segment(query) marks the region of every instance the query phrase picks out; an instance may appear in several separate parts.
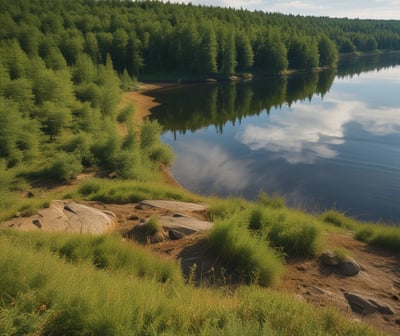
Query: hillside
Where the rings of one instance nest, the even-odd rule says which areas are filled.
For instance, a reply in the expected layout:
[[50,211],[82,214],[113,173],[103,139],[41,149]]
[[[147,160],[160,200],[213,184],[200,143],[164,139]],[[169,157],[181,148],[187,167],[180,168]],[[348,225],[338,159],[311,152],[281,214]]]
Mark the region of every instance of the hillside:
[[[155,102],[143,93],[155,86],[139,85],[138,80],[186,80],[223,79],[255,73],[260,75],[335,66],[339,53],[376,52],[400,49],[400,21],[358,20],[296,17],[277,14],[146,1],[70,0],[0,0],[0,224],[0,335],[355,335],[397,334],[399,329],[399,265],[400,229],[369,223],[360,223],[333,211],[317,216],[286,208],[284,199],[264,193],[254,202],[238,199],[205,198],[182,189],[168,172],[175,153],[159,139],[162,129],[159,123],[146,118]],[[103,209],[102,218],[115,214],[99,231],[108,232],[114,227],[114,234],[79,235],[65,232],[92,232],[77,214],[87,206]],[[356,274],[347,278],[334,267],[322,266],[319,257],[329,247],[340,265],[354,258],[361,267]],[[173,201],[206,205],[205,209],[194,213],[143,206],[143,200]],[[208,225],[207,230],[189,235],[163,224],[163,220],[186,221],[188,215]],[[344,299],[358,290],[369,307],[356,305],[359,313],[353,313]],[[62,232],[45,232],[57,218],[64,222]],[[55,202],[59,206],[46,222],[42,217]],[[18,232],[19,220],[29,232]]]

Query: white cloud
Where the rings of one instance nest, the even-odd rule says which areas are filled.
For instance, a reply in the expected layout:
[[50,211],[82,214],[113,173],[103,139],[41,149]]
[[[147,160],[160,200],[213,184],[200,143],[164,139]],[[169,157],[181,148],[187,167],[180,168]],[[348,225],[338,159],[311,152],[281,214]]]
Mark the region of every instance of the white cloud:
[[361,18],[392,19],[400,19],[400,5],[399,0],[374,0],[370,1],[360,0],[338,0],[329,2],[320,0],[250,0],[178,0],[170,0],[170,2],[188,3],[211,6],[216,6],[240,8],[245,8],[251,10],[259,10],[271,12],[280,12],[288,14],[338,17]]
[[344,133],[346,124],[353,122],[359,123],[365,131],[378,136],[396,133],[400,130],[400,109],[390,108],[376,110],[361,102],[339,96],[324,99],[325,105],[315,103],[311,106],[303,103],[296,104],[292,110],[282,110],[275,114],[272,114],[268,123],[262,126],[250,125],[246,126],[243,132],[237,134],[236,139],[247,146],[252,150],[259,150],[264,149],[269,151],[276,152],[276,156],[283,158],[292,164],[301,163],[314,163],[317,158],[334,158],[337,154],[333,145],[339,145],[344,143]]

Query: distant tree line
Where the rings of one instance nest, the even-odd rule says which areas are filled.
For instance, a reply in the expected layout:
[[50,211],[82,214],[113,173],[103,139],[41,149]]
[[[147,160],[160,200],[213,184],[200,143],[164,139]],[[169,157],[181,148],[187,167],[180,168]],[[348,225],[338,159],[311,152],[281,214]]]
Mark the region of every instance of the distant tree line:
[[[400,50],[400,21],[344,19],[335,19],[323,17],[307,17],[202,6],[165,3],[157,1],[103,0],[0,0],[0,38],[3,43],[11,43],[19,47],[28,58],[39,57],[44,61],[47,68],[58,71],[68,66],[83,66],[89,69],[99,64],[106,64],[108,54],[115,70],[121,75],[126,71],[129,76],[141,76],[173,73],[191,76],[229,75],[246,72],[280,72],[290,69],[309,69],[321,66],[335,66],[339,53],[366,52],[381,50]],[[81,96],[89,93],[81,88]],[[79,73],[73,80],[88,81],[77,78]]]

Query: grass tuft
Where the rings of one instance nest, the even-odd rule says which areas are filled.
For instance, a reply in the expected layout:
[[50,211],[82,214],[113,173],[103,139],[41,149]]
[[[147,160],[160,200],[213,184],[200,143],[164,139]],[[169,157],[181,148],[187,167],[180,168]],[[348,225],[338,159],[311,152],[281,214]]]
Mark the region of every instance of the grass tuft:
[[316,255],[319,252],[321,244],[321,236],[322,229],[319,223],[314,217],[295,210],[288,210],[287,208],[277,209],[266,208],[259,205],[254,207],[250,211],[248,228],[257,234],[262,236],[273,246],[282,250],[286,255],[293,256],[301,256],[308,257]]
[[248,283],[255,282],[265,286],[269,286],[277,284],[283,272],[283,268],[282,261],[277,252],[268,246],[256,237],[250,235],[245,227],[238,225],[238,221],[242,220],[239,215],[228,220],[215,223],[214,227],[208,235],[208,244],[213,254],[220,257],[225,267],[231,270],[240,278]]
[[355,234],[356,239],[378,246],[382,247],[396,253],[400,253],[400,229],[397,227],[386,226],[370,224],[360,224],[357,228]]
[[334,226],[343,228],[351,230],[358,224],[355,223],[357,222],[352,219],[337,211],[333,210],[329,210],[329,211],[324,212],[321,216],[322,221],[326,223],[334,225]]

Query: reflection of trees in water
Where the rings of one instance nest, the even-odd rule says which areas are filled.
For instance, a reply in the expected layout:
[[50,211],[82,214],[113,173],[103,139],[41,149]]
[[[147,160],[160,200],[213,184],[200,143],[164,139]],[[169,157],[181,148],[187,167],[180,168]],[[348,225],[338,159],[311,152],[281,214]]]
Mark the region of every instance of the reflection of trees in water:
[[161,105],[152,109],[152,118],[157,119],[167,131],[183,133],[187,131],[194,131],[212,125],[216,127],[217,132],[222,133],[224,125],[229,122],[233,124],[240,122],[245,117],[269,112],[272,108],[278,108],[284,104],[291,105],[297,101],[308,99],[311,100],[314,94],[323,96],[328,92],[336,75],[340,77],[392,66],[400,63],[400,53],[398,54],[379,55],[351,58],[346,62],[342,59],[339,69],[293,75],[286,77],[273,77],[246,82],[236,82],[212,84],[199,84],[187,86],[172,90],[154,92],[154,96]]
[[386,68],[395,66],[400,64],[400,52],[393,52],[393,53],[362,56],[356,57],[352,55],[346,56],[340,59],[338,68],[337,75],[340,78],[347,76],[352,76],[361,74],[362,72],[366,72],[376,70],[380,70]]

